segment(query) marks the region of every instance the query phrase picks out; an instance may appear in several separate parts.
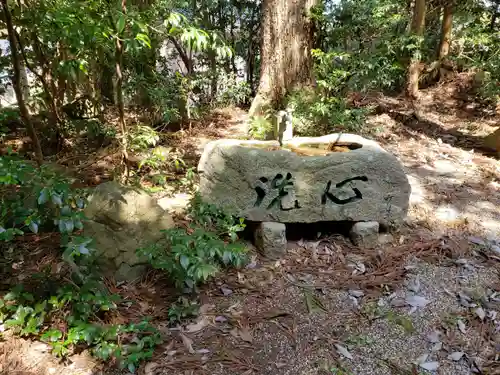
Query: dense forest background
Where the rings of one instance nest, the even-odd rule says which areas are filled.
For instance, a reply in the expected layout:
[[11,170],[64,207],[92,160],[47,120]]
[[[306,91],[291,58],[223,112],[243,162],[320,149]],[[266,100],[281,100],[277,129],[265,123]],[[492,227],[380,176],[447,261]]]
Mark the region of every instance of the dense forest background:
[[360,127],[362,111],[353,107],[352,99],[374,91],[398,93],[406,90],[409,96],[417,97],[419,87],[427,87],[454,73],[472,70],[476,72],[477,94],[493,105],[498,100],[499,54],[499,3],[486,1],[373,1],[300,1],[291,5],[283,1],[205,1],[179,2],[171,1],[127,2],[85,1],[4,2],[4,37],[10,41],[3,54],[4,85],[13,84],[19,104],[19,114],[33,142],[32,148],[39,163],[43,159],[36,133],[52,142],[45,151],[46,155],[59,151],[82,117],[96,119],[88,125],[105,132],[104,112],[113,106],[118,120],[117,135],[122,143],[124,154],[133,141],[128,139],[135,130],[126,124],[126,110],[141,113],[140,123],[147,126],[180,126],[200,117],[204,110],[219,106],[252,104],[250,114],[254,116],[254,132],[259,134],[266,123],[260,116],[269,116],[274,111],[293,105],[301,134],[323,134],[335,126]]

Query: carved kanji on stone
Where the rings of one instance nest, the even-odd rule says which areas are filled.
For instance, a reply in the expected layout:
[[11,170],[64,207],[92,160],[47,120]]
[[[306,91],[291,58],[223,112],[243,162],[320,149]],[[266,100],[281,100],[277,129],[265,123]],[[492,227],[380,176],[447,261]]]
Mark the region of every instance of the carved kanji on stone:
[[279,208],[284,211],[300,208],[299,202],[295,197],[295,193],[293,189],[294,184],[292,180],[292,175],[288,172],[285,177],[281,173],[277,173],[271,182],[269,190],[269,179],[265,177],[262,177],[258,180],[261,182],[260,186],[256,186],[255,190],[257,194],[257,198],[254,204],[254,207],[260,207],[264,200],[270,189],[274,191],[276,195],[267,206],[267,210],[279,205]]
[[[343,205],[348,203],[357,201],[362,199],[362,194],[360,190],[356,188],[351,186],[351,187],[355,195],[348,198],[340,199],[330,192],[331,184],[332,186],[332,181],[328,181],[326,188],[322,196],[321,201],[323,205],[327,203],[327,200],[329,200],[336,204]],[[365,176],[356,176],[358,177],[349,178],[336,184],[335,187],[337,188],[341,188],[348,183],[352,182],[357,180],[367,182],[368,178]]]

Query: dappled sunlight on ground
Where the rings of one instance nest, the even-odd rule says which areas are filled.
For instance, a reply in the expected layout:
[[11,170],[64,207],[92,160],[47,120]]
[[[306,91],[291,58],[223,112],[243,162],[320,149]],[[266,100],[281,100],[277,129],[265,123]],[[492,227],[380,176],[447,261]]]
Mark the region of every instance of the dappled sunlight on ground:
[[8,336],[4,342],[0,342],[0,374],[5,375],[52,375],[56,374],[65,375],[104,375],[99,370],[97,365],[93,359],[85,353],[73,356],[64,363],[57,360],[50,352],[50,346],[44,343],[16,338]]

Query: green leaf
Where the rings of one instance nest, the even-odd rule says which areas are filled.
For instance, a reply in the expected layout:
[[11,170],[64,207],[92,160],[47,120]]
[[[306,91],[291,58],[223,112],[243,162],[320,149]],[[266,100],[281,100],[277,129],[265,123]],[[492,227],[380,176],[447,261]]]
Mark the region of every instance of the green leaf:
[[4,301],[13,301],[17,299],[18,295],[17,293],[13,292],[8,292],[3,298]]
[[62,200],[59,194],[55,193],[53,193],[51,199],[52,197],[52,201],[55,205],[59,206],[62,206]]
[[23,293],[22,296],[26,301],[33,302],[34,300],[34,298],[32,294],[28,293]]
[[38,232],[38,224],[36,222],[32,221],[31,221],[28,227],[29,227],[29,228],[33,233],[37,234]]
[[129,363],[127,367],[128,369],[131,373],[135,373],[136,367],[134,363]]
[[63,335],[61,331],[57,329],[51,329],[47,331],[41,336],[41,340],[44,341],[55,342],[61,339]]
[[185,255],[181,255],[180,259],[180,263],[183,268],[186,269],[187,269],[190,263],[190,262],[189,258]]
[[151,42],[149,38],[146,34],[140,33],[138,34],[137,34],[135,39],[141,42],[149,48],[151,48]]
[[45,204],[48,200],[49,194],[48,195],[48,190],[47,188],[43,188],[40,193],[38,199],[38,204],[41,205]]
[[120,15],[117,21],[116,25],[116,29],[119,35],[120,34],[123,32],[123,31],[125,27],[125,22],[126,22],[124,14],[120,14]]

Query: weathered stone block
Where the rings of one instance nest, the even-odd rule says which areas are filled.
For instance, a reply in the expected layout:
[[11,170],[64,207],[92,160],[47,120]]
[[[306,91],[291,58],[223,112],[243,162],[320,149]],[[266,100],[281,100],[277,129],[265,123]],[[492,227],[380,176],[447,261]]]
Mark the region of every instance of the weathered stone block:
[[159,206],[156,200],[141,190],[122,186],[114,182],[107,182],[96,187],[89,200],[89,204],[84,211],[87,221],[84,228],[84,234],[94,239],[95,247],[103,262],[117,270],[116,278],[124,279],[128,274],[132,277],[137,277],[137,272],[123,272],[124,269],[131,270],[134,266],[143,269],[140,265],[145,262],[136,256],[136,250],[150,242],[162,238],[161,230],[172,228],[174,224],[172,217]]
[[264,222],[259,224],[254,233],[255,240],[255,244],[259,251],[265,256],[272,259],[276,259],[282,257],[286,252],[287,243],[286,236],[286,227],[283,223],[269,222]]
[[[354,221],[376,221],[384,225],[400,222],[406,216],[410,193],[410,185],[401,165],[397,158],[385,151],[375,142],[356,135],[342,134],[334,134],[315,138],[297,138],[284,142],[284,148],[280,149],[277,141],[264,141],[219,140],[209,143],[205,148],[198,166],[200,174],[200,192],[203,199],[220,207],[231,213],[253,221],[283,222]],[[349,152],[330,152],[326,150],[333,142]],[[307,156],[312,151],[313,156]]]
[[375,247],[378,243],[379,231],[379,223],[374,221],[370,222],[361,222],[355,223],[351,229],[350,234],[351,239],[355,245],[360,247],[367,248],[371,248]]

